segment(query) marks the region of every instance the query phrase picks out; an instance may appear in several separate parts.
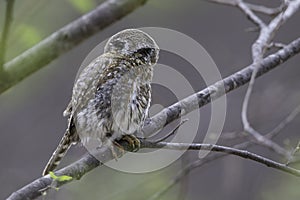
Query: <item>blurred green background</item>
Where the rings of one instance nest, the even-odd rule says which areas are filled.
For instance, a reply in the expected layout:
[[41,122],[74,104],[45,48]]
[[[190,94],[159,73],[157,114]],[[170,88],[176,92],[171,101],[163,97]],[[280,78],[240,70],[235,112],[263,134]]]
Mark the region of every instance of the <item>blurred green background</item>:
[[[209,3],[205,1],[193,0],[149,0],[147,4],[141,7],[126,17],[90,38],[23,81],[0,96],[0,183],[0,199],[7,197],[16,190],[40,176],[43,168],[59,141],[66,127],[66,119],[61,115],[68,103],[76,73],[85,56],[100,42],[122,29],[152,26],[170,28],[188,35],[199,42],[205,48],[215,61],[223,77],[227,76],[251,63],[251,45],[258,34],[244,31],[253,26],[238,9]],[[250,161],[231,156],[221,160],[217,160],[194,171],[164,195],[161,199],[243,199],[247,200],[274,199],[300,199],[299,179]],[[95,169],[80,180],[64,186],[58,191],[53,190],[43,199],[146,199],[165,185],[188,163],[197,159],[197,152],[189,152],[170,166],[160,171],[144,174],[127,174],[104,167]],[[7,60],[9,60],[37,43],[68,23],[92,9],[103,1],[97,0],[29,0],[15,2],[14,19],[8,41]],[[249,109],[251,124],[261,132],[268,132],[280,122],[292,110],[300,103],[299,66],[300,56],[296,56],[268,74],[257,80]],[[227,117],[224,132],[242,130],[240,114],[246,87],[242,87],[228,95]],[[300,35],[299,12],[277,33],[276,40],[283,43],[288,43]],[[279,144],[286,145],[288,149],[296,145],[299,139],[299,116],[275,139]],[[69,151],[61,166],[64,166],[79,158],[86,151],[79,145]],[[162,60],[170,66],[181,67],[186,64],[166,55]],[[281,159],[261,147],[254,147],[250,150],[275,159]],[[5,9],[5,1],[0,1],[0,27],[2,28]],[[207,123],[205,116],[209,116],[209,105],[200,110],[203,124]],[[276,6],[280,1],[259,0],[250,2]],[[205,87],[203,80],[194,80],[200,82],[196,86],[199,90]],[[201,141],[201,131],[205,130],[205,125],[199,132],[195,141]],[[263,16],[266,21],[270,18]]]

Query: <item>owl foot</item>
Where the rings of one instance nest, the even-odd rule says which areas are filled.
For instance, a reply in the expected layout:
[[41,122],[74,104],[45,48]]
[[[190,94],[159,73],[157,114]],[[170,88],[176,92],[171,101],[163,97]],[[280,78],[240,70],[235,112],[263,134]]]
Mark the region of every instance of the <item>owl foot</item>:
[[124,144],[122,143],[126,142],[128,146],[128,150],[131,152],[137,152],[140,148],[140,140],[136,137],[133,135],[123,135],[122,138],[117,141],[114,142],[114,144],[118,143],[117,144],[116,146],[121,147],[121,150],[122,148],[124,152],[124,148],[123,145],[120,144]]

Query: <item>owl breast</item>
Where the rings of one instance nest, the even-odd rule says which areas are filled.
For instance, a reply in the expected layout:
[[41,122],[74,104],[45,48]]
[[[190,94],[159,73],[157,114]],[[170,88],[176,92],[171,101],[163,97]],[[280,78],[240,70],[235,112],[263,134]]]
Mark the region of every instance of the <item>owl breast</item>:
[[91,139],[97,139],[103,142],[107,136],[115,140],[125,134],[133,134],[137,131],[140,131],[147,116],[150,104],[151,94],[151,88],[150,84],[152,77],[152,67],[146,66],[139,66],[133,61],[128,61],[123,59],[101,56],[100,59],[96,60],[84,69],[75,83],[76,91],[72,98],[72,107],[75,108],[73,114],[76,129],[83,144],[85,144]]

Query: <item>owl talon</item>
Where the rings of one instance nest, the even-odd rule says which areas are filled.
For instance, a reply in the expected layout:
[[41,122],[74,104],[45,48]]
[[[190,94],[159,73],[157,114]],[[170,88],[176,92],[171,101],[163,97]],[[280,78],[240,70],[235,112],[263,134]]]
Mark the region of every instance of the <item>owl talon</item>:
[[140,140],[138,138],[133,135],[125,135],[119,140],[120,142],[124,141],[128,143],[129,147],[129,148],[131,151],[132,152],[137,152],[140,148]]
[[117,141],[114,142],[114,144],[118,144],[115,146],[117,146],[124,151],[124,147],[121,145],[119,144],[124,142],[128,143],[128,150],[129,148],[131,152],[136,152],[140,149],[141,145],[141,144],[140,140],[133,135],[123,135],[125,136],[121,136],[123,137]]

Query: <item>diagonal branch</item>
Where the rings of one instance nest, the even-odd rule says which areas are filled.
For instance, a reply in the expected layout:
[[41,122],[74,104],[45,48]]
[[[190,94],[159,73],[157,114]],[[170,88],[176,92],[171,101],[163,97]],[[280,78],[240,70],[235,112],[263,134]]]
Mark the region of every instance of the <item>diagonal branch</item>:
[[236,6],[245,13],[249,20],[250,20],[255,24],[261,29],[265,27],[266,26],[264,22],[248,7],[246,3],[243,2],[245,1],[240,0],[236,0]]
[[[224,95],[218,91],[220,84],[224,84],[226,93],[227,93],[249,82],[253,69],[253,64],[247,67],[199,92],[180,101],[163,110],[149,121],[146,125],[143,130],[146,133],[153,133],[161,129],[168,124],[178,118],[194,110],[207,104],[212,100]],[[268,72],[272,69],[284,62],[296,54],[300,52],[300,37],[298,39],[289,44],[284,48],[280,50],[276,53],[265,58],[259,67],[256,77],[260,76]],[[101,163],[91,155],[87,155],[76,162],[56,172],[57,175],[68,175],[74,177],[74,179],[80,179],[85,174],[100,165]],[[26,198],[33,199],[41,195],[40,191],[50,186],[52,182],[51,178],[47,175],[32,182],[12,194],[8,199],[11,200],[17,200]],[[104,161],[107,159],[114,159],[110,151],[105,151],[103,154]],[[193,107],[187,106],[189,104],[190,106],[193,101],[197,101],[197,106]],[[184,113],[180,111],[184,109]]]
[[147,2],[147,0],[107,0],[92,11],[86,14],[55,32],[45,39],[30,49],[24,52],[20,55],[4,65],[4,68],[10,78],[9,81],[4,84],[0,84],[0,94],[9,88],[13,86],[25,78],[48,64],[55,59],[73,48],[81,42],[130,13],[140,6]]
[[[254,64],[252,64],[235,73],[194,94],[164,109],[156,115],[145,125],[144,130],[145,133],[153,133],[161,129],[174,120],[192,111],[209,103],[210,101],[222,96],[224,94],[220,92],[223,85],[225,89],[225,94],[244,85],[249,82],[254,69]],[[268,56],[258,65],[257,69],[256,78],[264,74],[278,66],[296,54],[300,52],[300,38],[298,38],[274,54]]]
[[288,124],[291,122],[299,115],[300,111],[300,105],[298,105],[286,118],[282,121],[271,131],[266,135],[266,137],[271,138],[277,136],[287,125]]

